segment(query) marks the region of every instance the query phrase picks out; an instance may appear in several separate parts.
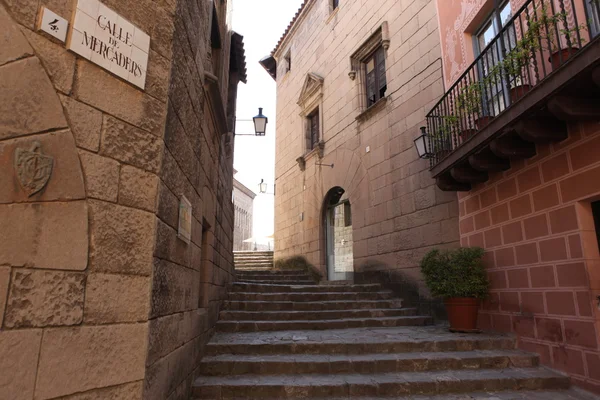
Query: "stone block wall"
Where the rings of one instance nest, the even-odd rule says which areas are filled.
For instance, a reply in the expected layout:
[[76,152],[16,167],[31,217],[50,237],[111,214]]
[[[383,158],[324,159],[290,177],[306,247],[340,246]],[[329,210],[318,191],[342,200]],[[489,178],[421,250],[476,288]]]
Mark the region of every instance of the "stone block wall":
[[[73,9],[72,0],[0,0],[0,222],[0,398],[13,400],[66,398],[185,399],[204,344],[209,336],[233,268],[232,251],[233,207],[231,203],[232,155],[225,151],[227,135],[221,132],[207,97],[204,76],[210,45],[209,20],[211,1],[102,1],[151,36],[146,87],[143,91],[66,50],[64,44],[34,29],[41,5],[70,20]],[[188,245],[176,237],[180,195],[185,195],[193,204],[192,242]],[[226,2],[217,2],[223,39],[228,37],[225,22]],[[221,71],[220,92],[228,94],[228,72]],[[222,65],[228,67],[228,41],[224,40]],[[36,157],[38,175],[30,175],[32,157]],[[14,163],[18,153],[24,155],[23,164]],[[40,168],[50,162],[54,168]],[[46,185],[36,191],[46,178]]]
[[[356,272],[372,270],[394,270],[421,283],[418,262],[431,247],[458,246],[458,208],[455,194],[439,191],[430,176],[428,162],[419,159],[413,144],[427,113],[443,94],[441,51],[435,1],[364,1],[340,2],[339,8],[332,12],[329,0],[308,1],[302,14],[275,54],[278,63],[277,88],[277,120],[275,226],[276,259],[302,253],[325,273],[324,198],[330,189],[339,185],[348,194],[352,208],[354,268]],[[387,92],[385,101],[364,114],[361,108],[361,97],[366,95],[359,78],[350,79],[350,58],[385,21],[388,26],[390,43],[386,55]],[[324,142],[323,159],[315,152],[307,153],[302,109],[298,101],[308,73],[323,77],[321,109],[322,117],[321,138]],[[289,50],[292,58],[292,70],[286,73],[283,59]],[[306,166],[303,171],[295,160],[304,155]],[[316,164],[334,164],[333,168]],[[420,290],[426,295],[426,291],[420,283]]]
[[557,144],[537,146],[537,157],[517,163],[508,171],[491,176],[488,182],[460,195],[460,222],[461,242],[462,246],[480,246],[486,249],[486,262],[492,286],[491,295],[482,308],[479,321],[482,329],[516,333],[519,337],[519,345],[522,349],[539,353],[544,364],[569,373],[577,384],[592,391],[600,392],[600,256],[591,202],[600,199],[600,127],[596,122],[569,125],[569,138]]

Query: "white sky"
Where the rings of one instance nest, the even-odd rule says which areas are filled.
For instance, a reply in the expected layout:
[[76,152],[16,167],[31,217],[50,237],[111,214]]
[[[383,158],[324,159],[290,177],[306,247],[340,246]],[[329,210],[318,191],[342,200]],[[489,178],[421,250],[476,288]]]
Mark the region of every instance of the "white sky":
[[[234,158],[234,168],[239,171],[235,178],[257,194],[254,203],[254,237],[268,236],[274,233],[274,198],[273,194],[259,195],[258,185],[262,178],[268,185],[268,192],[273,193],[275,155],[276,91],[275,82],[262,67],[258,61],[271,52],[301,4],[303,0],[233,0],[233,30],[244,36],[248,81],[246,85],[242,83],[238,86],[237,119],[250,119],[258,114],[258,107],[263,107],[263,114],[269,118],[266,137],[240,136],[236,138]],[[237,133],[254,133],[253,123],[237,121]]]

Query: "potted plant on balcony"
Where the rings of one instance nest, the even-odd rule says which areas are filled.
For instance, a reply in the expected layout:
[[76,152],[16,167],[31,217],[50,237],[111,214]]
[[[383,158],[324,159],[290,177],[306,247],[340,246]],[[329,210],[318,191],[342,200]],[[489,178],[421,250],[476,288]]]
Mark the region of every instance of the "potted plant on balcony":
[[[484,114],[483,103],[484,81],[475,81],[461,88],[459,95],[457,97],[457,106],[467,117],[469,123],[471,118],[472,118],[477,129],[481,129],[489,123],[493,117]],[[461,130],[461,137],[463,142],[475,134],[477,130],[470,127]]]
[[489,287],[489,281],[483,263],[484,249],[476,247],[442,251],[436,249],[429,252],[422,260],[420,265],[426,283],[434,297],[443,297],[450,325],[450,332],[477,332],[477,316],[481,300],[487,296]]
[[444,158],[452,152],[452,137],[457,129],[459,120],[457,116],[451,114],[440,117],[439,126],[434,131],[432,135],[431,134],[432,147],[438,161]]
[[535,44],[533,39],[526,35],[523,39],[520,40],[512,50],[507,53],[501,64],[501,69],[508,77],[509,92],[511,103],[513,103],[521,98],[531,90],[531,85],[527,82],[525,70],[529,65],[534,53]]
[[580,49],[575,43],[574,45],[575,38],[578,38],[577,44],[581,45],[585,43],[585,39],[581,37],[580,32],[588,28],[584,23],[578,26],[570,26],[568,19],[568,13],[565,11],[550,13],[552,9],[547,0],[541,2],[541,5],[535,11],[535,17],[528,21],[528,29],[524,36],[536,49],[539,48],[546,51],[550,54],[547,60],[551,63],[553,71],[558,68],[576,52]]

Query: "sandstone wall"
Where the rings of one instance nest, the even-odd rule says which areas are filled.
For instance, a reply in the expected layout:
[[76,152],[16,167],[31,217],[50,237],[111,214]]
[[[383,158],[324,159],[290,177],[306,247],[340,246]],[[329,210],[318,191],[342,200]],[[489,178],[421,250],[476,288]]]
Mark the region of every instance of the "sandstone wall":
[[597,178],[600,173],[600,131],[597,122],[569,124],[569,139],[557,144],[537,146],[537,157],[516,163],[507,172],[494,174],[487,183],[474,187],[472,191],[460,195],[460,220],[461,242],[464,246],[481,246],[487,250],[486,261],[492,285],[491,295],[481,313],[479,323],[483,329],[515,333],[520,336],[519,345],[522,349],[539,353],[544,364],[569,373],[578,385],[600,393],[600,307],[600,257],[591,204],[600,194]]
[[[358,272],[377,271],[394,271],[397,280],[411,282],[417,291],[422,290],[417,264],[424,253],[433,247],[458,245],[458,211],[456,195],[439,191],[430,176],[427,162],[418,159],[413,141],[418,135],[427,113],[443,93],[441,53],[435,1],[425,0],[414,1],[400,0],[340,2],[339,8],[331,14],[328,0],[310,1],[307,11],[275,55],[279,61],[277,84],[277,145],[276,166],[277,188],[275,218],[276,258],[305,253],[311,262],[325,271],[325,248],[323,222],[323,203],[325,195],[332,187],[341,186],[349,195],[352,209],[354,266]],[[386,53],[386,73],[388,85],[386,103],[363,115],[359,100],[365,93],[359,79],[349,78],[351,56],[384,22],[388,23],[390,46]],[[307,155],[305,172],[301,170],[295,159],[306,154],[303,123],[298,102],[308,72],[323,77],[322,94],[322,137],[324,141],[324,157],[320,160],[317,154]],[[285,74],[283,57],[291,48],[292,70]],[[334,164],[334,169],[315,163]]]
[[[72,0],[0,0],[0,222],[0,399],[102,398],[121,399],[184,399],[203,346],[209,336],[232,266],[232,207],[231,200],[232,155],[225,152],[227,135],[221,133],[207,103],[203,72],[208,59],[210,1],[107,1],[103,2],[151,36],[147,83],[143,91],[66,50],[64,45],[49,36],[34,30],[40,4],[70,20],[73,6]],[[19,180],[20,168],[13,159],[24,151],[43,154],[38,160],[52,161],[53,169],[45,188],[31,195]],[[179,198],[184,194],[194,206],[193,238],[189,246],[176,238]],[[221,93],[228,97],[228,68],[221,72]],[[226,3],[219,2],[223,38],[228,38],[224,20]],[[222,66],[229,67],[228,40],[224,41]]]

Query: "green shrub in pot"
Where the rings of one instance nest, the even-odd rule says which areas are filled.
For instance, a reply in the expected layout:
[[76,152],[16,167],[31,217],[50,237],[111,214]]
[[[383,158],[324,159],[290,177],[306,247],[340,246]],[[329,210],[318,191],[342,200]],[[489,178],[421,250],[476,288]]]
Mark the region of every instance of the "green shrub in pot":
[[481,248],[473,247],[442,251],[436,249],[429,252],[421,261],[421,268],[425,281],[433,296],[444,298],[451,331],[464,332],[477,332],[477,314],[481,299],[487,296],[489,288],[489,282],[483,261],[485,251]]

